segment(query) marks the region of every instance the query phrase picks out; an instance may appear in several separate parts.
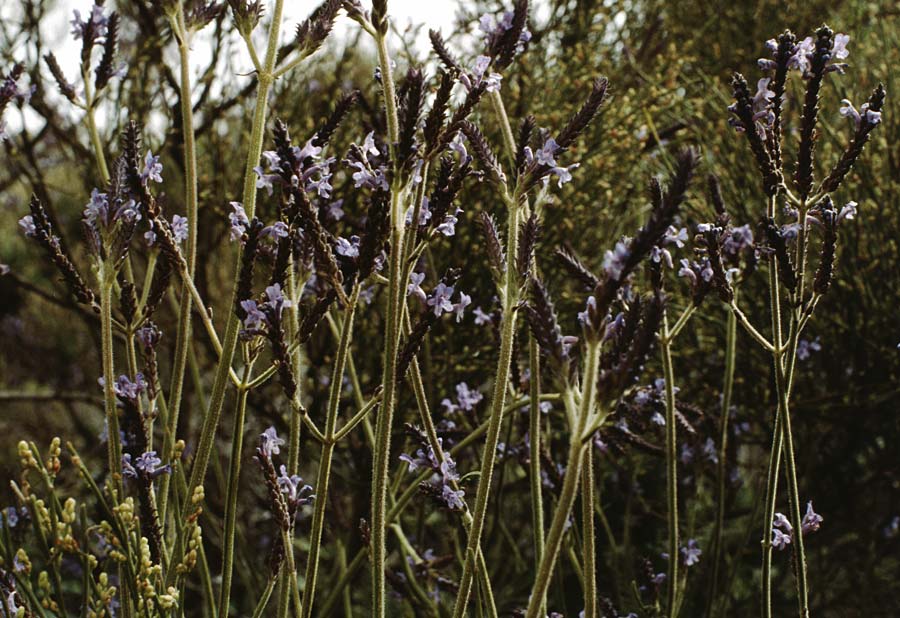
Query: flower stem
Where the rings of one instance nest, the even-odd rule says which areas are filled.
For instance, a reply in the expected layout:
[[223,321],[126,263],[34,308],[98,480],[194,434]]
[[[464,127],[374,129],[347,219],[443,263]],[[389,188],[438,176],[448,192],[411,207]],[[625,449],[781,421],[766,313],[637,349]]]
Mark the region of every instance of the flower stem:
[[729,311],[727,320],[725,360],[726,364],[724,378],[720,424],[720,435],[718,457],[717,482],[717,513],[713,536],[713,572],[711,576],[706,615],[711,618],[714,607],[717,601],[717,596],[723,545],[726,487],[727,457],[728,436],[735,367],[737,323],[737,317],[733,311]]
[[346,310],[341,331],[339,344],[333,367],[326,415],[325,436],[326,440],[322,447],[317,479],[315,487],[316,495],[315,508],[311,528],[304,584],[303,610],[301,616],[307,618],[312,616],[321,544],[328,498],[328,488],[330,480],[332,457],[336,445],[335,436],[337,428],[337,422],[344,371],[352,340],[353,324],[360,286],[356,283],[350,298],[350,303]]
[[[403,267],[405,220],[400,182],[395,178],[391,193],[390,224],[391,230],[388,303],[385,329],[382,385],[383,391],[382,407],[377,418],[373,466],[371,529],[371,546],[372,613],[377,618],[384,618],[386,614],[386,584],[385,575],[387,519],[386,515],[392,421],[396,400],[397,370],[397,358],[401,333],[400,315],[403,283],[402,279]],[[391,62],[384,33],[375,34],[387,120],[388,136],[392,158],[395,162],[395,145],[399,138],[399,127]]]
[[[177,33],[180,64],[180,97],[185,166],[185,199],[188,224],[188,235],[186,249],[187,272],[183,276],[185,281],[182,286],[174,357],[168,403],[168,413],[163,440],[163,456],[171,459],[173,454],[186,373],[189,347],[191,343],[191,310],[192,298],[188,281],[193,279],[195,271],[198,217],[198,195],[197,162],[191,98],[190,60],[188,34],[183,28],[183,14],[177,20],[174,16],[170,21],[173,31]],[[160,514],[165,517],[170,479],[166,476],[160,482]]]
[[[475,568],[474,559],[480,552],[480,542],[486,515],[497,448],[505,403],[514,342],[519,292],[518,274],[515,267],[518,249],[519,222],[521,209],[516,197],[506,200],[508,205],[507,226],[506,268],[504,275],[503,306],[501,321],[500,350],[494,382],[487,436],[484,448],[472,525],[469,534],[464,566],[453,614],[454,618],[462,618],[466,612]],[[502,118],[506,116],[502,100],[498,92],[491,92],[490,97],[496,113]],[[508,121],[500,123],[508,140],[512,137]]]
[[674,372],[671,351],[671,336],[666,309],[663,309],[662,330],[660,345],[665,384],[666,430],[666,471],[667,485],[668,559],[666,617],[673,618],[677,615],[679,549],[679,522],[677,486],[677,430],[676,405],[674,387]]
[[[240,475],[242,464],[243,429],[249,391],[245,387],[238,390],[232,436],[231,457],[225,507],[223,563],[220,594],[217,613],[219,618],[228,618],[230,607],[230,596],[233,571],[234,543],[237,515],[237,499],[239,491]],[[248,363],[243,370],[244,382],[248,380],[253,363]]]
[[[203,423],[186,496],[193,496],[196,488],[203,483],[214,444],[215,434],[220,418],[226,390],[230,379],[231,365],[238,338],[239,320],[232,314],[228,319],[225,337],[222,347],[222,354],[217,365],[207,410]],[[257,96],[243,183],[243,204],[248,217],[253,217],[255,212],[256,192],[254,167],[258,164],[262,151],[269,90],[272,84],[271,73],[276,61],[284,0],[276,0],[272,14],[264,72],[258,75]],[[237,288],[237,279],[240,269],[242,252],[239,247],[236,255],[230,307],[234,305]],[[182,542],[176,544],[172,564],[179,564],[185,547]],[[186,521],[192,507],[189,499],[183,504],[181,522]],[[166,586],[172,585],[176,574],[173,568],[166,575]]]
[[564,397],[567,409],[567,416],[572,417],[575,421],[571,429],[568,459],[561,492],[548,535],[544,554],[535,578],[525,618],[537,618],[542,615],[542,609],[545,605],[547,592],[560,550],[568,519],[577,494],[584,456],[583,448],[591,448],[590,443],[586,447],[580,438],[583,434],[595,412],[597,378],[599,370],[600,342],[592,338],[587,341],[585,353],[580,403],[580,408],[576,409],[574,388],[568,385]]
[[588,444],[584,451],[581,489],[583,538],[582,559],[583,564],[584,618],[598,618],[596,571],[596,549],[594,515],[594,504],[595,500],[592,445]]
[[529,463],[534,551],[534,561],[535,571],[539,566],[543,557],[545,541],[541,469],[541,423],[540,392],[541,388],[540,377],[540,354],[537,342],[533,335],[529,334],[529,367],[530,371],[529,396],[529,438],[530,458]]
[[124,497],[122,482],[121,465],[122,454],[116,399],[114,388],[115,383],[113,337],[112,326],[112,301],[114,277],[110,270],[111,266],[107,261],[101,264],[100,276],[101,282],[100,302],[101,306],[101,341],[102,365],[104,380],[104,399],[107,428],[108,462],[110,473],[114,481],[116,492],[114,504]]

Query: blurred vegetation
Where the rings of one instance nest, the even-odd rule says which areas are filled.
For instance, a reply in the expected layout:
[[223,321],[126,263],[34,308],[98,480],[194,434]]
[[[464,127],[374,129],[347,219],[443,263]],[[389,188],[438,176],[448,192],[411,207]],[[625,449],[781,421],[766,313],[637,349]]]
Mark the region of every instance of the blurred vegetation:
[[[813,615],[822,617],[895,616],[900,603],[900,535],[889,526],[900,513],[900,319],[900,108],[896,78],[900,57],[900,8],[894,3],[861,1],[751,2],[632,0],[547,0],[549,19],[534,22],[531,49],[504,79],[506,101],[514,123],[532,113],[540,126],[561,126],[598,73],[609,77],[611,100],[582,140],[575,177],[548,205],[539,262],[551,282],[561,281],[551,251],[567,243],[598,269],[606,249],[641,223],[646,178],[667,169],[672,144],[700,145],[706,171],[718,174],[734,221],[756,225],[765,205],[747,145],[726,125],[730,73],[738,69],[754,82],[765,41],[787,27],[804,36],[823,21],[852,37],[848,76],[828,75],[818,161],[833,161],[847,140],[847,121],[837,113],[841,97],[860,102],[880,80],[889,93],[883,124],[841,191],[841,199],[859,202],[859,215],[841,236],[837,278],[805,337],[819,340],[822,349],[800,363],[794,418],[801,492],[826,519],[821,531],[807,542]],[[24,22],[4,24],[0,33],[3,66],[23,60],[36,90],[31,105],[38,117],[16,139],[4,143],[4,165],[0,167],[0,261],[10,267],[0,281],[0,408],[0,478],[16,478],[15,442],[24,437],[45,445],[55,434],[74,441],[85,456],[103,460],[97,437],[102,424],[98,324],[94,315],[74,308],[55,272],[14,229],[30,192],[39,194],[78,257],[78,218],[97,175],[79,114],[71,114],[39,59],[47,44],[33,34],[53,3],[23,0]],[[212,305],[219,324],[227,313],[227,203],[238,195],[254,78],[229,71],[229,55],[236,47],[229,19],[222,19],[205,32],[221,49],[199,82],[196,100],[200,155],[199,289]],[[775,400],[765,353],[741,338],[735,391],[736,425],[747,423],[730,454],[740,480],[730,486],[725,537],[727,608],[713,615],[754,616],[758,606],[759,535],[765,467]],[[624,610],[633,605],[631,583],[644,556],[661,570],[665,533],[664,462],[638,449],[601,458],[600,494],[608,532],[599,534],[600,590]],[[141,1],[116,3],[123,14],[123,56],[129,60],[129,79],[104,106],[108,152],[118,152],[117,133],[127,116],[150,124],[150,146],[163,152],[169,212],[179,212],[182,143],[174,65],[162,49],[166,29]],[[382,124],[370,57],[352,41],[320,51],[317,61],[278,84],[271,106],[297,136],[309,136],[342,90],[361,88],[363,103],[338,133],[334,154]],[[684,335],[675,360],[682,400],[698,408],[696,449],[717,430],[723,363],[725,309],[712,300]],[[492,374],[495,342],[470,321],[436,329],[425,351],[426,385],[433,403],[451,395],[454,384]],[[450,250],[434,252],[431,268],[463,267],[462,285],[487,311],[491,286],[475,214],[500,208],[488,190],[473,186],[462,200],[461,232]],[[496,590],[516,591],[516,563],[507,560],[502,521],[529,521],[528,480],[509,458],[485,542]],[[336,463],[334,532],[352,530],[367,508],[368,453],[358,438]],[[714,516],[714,467],[698,458],[681,471],[685,534],[708,548]],[[314,416],[323,409],[332,343],[325,328],[309,345],[309,408]],[[379,374],[381,325],[370,319],[360,323],[358,340],[373,343],[353,353],[364,381]],[[251,397],[250,435],[284,421],[274,385]],[[710,563],[702,560],[691,572],[682,616],[700,616],[705,609]],[[796,611],[787,552],[776,555],[776,615]],[[571,617],[580,611],[577,580],[565,581],[567,563],[551,593],[551,606]],[[253,586],[256,530],[245,527],[236,586]],[[180,435],[194,436],[201,412],[202,382],[190,384]],[[479,14],[498,3],[463,2],[452,46],[471,32]],[[760,277],[742,289],[742,301],[750,315],[763,316],[767,297]],[[209,558],[214,561],[222,493],[210,490]],[[684,216],[686,223],[711,219],[699,182]],[[579,289],[552,284],[561,306],[571,308],[584,302]],[[209,376],[214,354],[200,347],[196,360],[199,376]],[[499,144],[494,117],[482,110],[484,130]],[[400,408],[401,421],[414,420],[407,390]],[[347,202],[347,226],[353,226],[363,207]],[[530,552],[530,536],[524,524],[519,544]],[[649,383],[660,371],[653,361],[643,377]],[[511,429],[519,440],[528,424],[524,419]],[[173,311],[161,329],[174,334]],[[214,461],[220,484],[225,460]],[[527,352],[519,349],[519,366],[527,367]],[[4,483],[0,497],[12,499]],[[685,302],[676,287],[674,303]],[[244,479],[262,496],[253,478]],[[800,105],[795,92],[787,105]],[[646,437],[659,444],[662,433]]]

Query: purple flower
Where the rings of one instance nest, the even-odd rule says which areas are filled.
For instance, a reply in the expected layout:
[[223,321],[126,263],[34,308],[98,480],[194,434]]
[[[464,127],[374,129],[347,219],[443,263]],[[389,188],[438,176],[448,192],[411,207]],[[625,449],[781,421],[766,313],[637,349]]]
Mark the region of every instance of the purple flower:
[[470,389],[466,382],[462,382],[456,385],[457,400],[460,409],[467,411],[473,410],[476,405],[483,400],[483,394],[476,390]]
[[588,326],[591,312],[592,308],[596,312],[596,298],[592,295],[588,297],[586,302],[586,306],[585,310],[577,314],[577,318],[579,322],[582,326]]
[[773,528],[772,533],[772,547],[779,551],[786,549],[791,542],[791,534],[782,532],[779,528]]
[[839,59],[846,59],[849,55],[849,50],[847,50],[847,45],[851,37],[847,34],[841,33],[837,33],[834,37],[834,43],[831,52],[832,57]]
[[369,132],[365,138],[362,150],[365,155],[379,156],[381,151],[376,147],[374,139],[374,132]]
[[86,23],[82,18],[78,10],[73,10],[73,17],[70,21],[72,28],[71,34],[76,40],[83,39],[88,33],[89,25],[93,27],[93,32],[94,36],[105,36],[108,22],[108,18],[103,13],[103,6],[95,4],[92,8],[91,13]]
[[605,254],[602,266],[605,272],[611,277],[618,280],[622,274],[630,254],[630,244],[631,238],[624,237],[617,242],[613,250],[607,250]]
[[465,505],[463,498],[465,494],[464,490],[461,489],[457,490],[453,490],[451,485],[446,484],[442,484],[442,497],[448,508],[452,510],[462,510]]
[[881,112],[873,110],[869,110],[869,103],[864,103],[857,112],[857,110],[849,99],[842,99],[842,105],[839,109],[840,115],[853,119],[855,128],[858,130],[863,122],[873,126],[881,123]]
[[107,194],[101,192],[96,188],[92,188],[91,197],[83,212],[84,219],[91,223],[96,225],[99,220],[104,226],[109,224],[108,217],[109,206]]
[[[113,389],[116,396],[121,400],[127,400],[135,403],[139,397],[147,388],[147,383],[142,373],[137,373],[133,382],[127,375],[120,375],[113,384]],[[98,380],[98,384],[105,389],[105,378],[101,376]]]
[[556,167],[555,154],[561,149],[554,138],[548,138],[540,149],[534,153],[534,158],[539,164],[551,167]]
[[150,150],[148,150],[144,159],[144,168],[140,176],[141,182],[146,185],[150,181],[158,183],[162,183],[163,180],[161,174],[163,167],[159,160],[160,156],[154,156]]
[[805,360],[809,359],[812,353],[822,350],[818,339],[811,341],[803,339],[798,342],[797,351],[797,358],[800,360]]
[[173,237],[177,243],[182,243],[188,238],[189,232],[189,226],[187,217],[176,214],[173,216],[171,224]]
[[243,206],[240,202],[233,201],[229,203],[233,210],[229,215],[230,229],[230,239],[233,241],[241,239],[246,232],[250,224],[249,220]]
[[289,308],[293,305],[290,300],[286,299],[279,283],[275,283],[265,288],[265,293],[268,299],[268,301],[264,304],[273,309],[280,318],[283,308]]
[[705,442],[703,446],[703,453],[707,460],[713,463],[718,463],[718,456],[715,443],[713,439],[710,436]]
[[289,234],[289,229],[287,224],[282,221],[277,221],[270,226],[265,227],[260,233],[260,237],[269,238],[277,242],[278,239],[287,237]]
[[492,323],[492,319],[491,315],[484,312],[479,305],[479,307],[474,308],[473,313],[476,326],[477,325],[482,325]]
[[280,180],[279,176],[275,174],[267,174],[261,166],[257,166],[252,169],[257,175],[257,180],[255,186],[258,189],[266,189],[267,195],[271,196],[273,193],[274,183]]
[[456,321],[457,323],[461,322],[464,316],[464,312],[466,308],[471,304],[471,297],[464,293],[460,292],[459,301],[453,305],[453,311],[456,316]]
[[681,548],[682,559],[685,566],[691,566],[696,564],[699,562],[702,552],[696,540],[694,539],[689,539],[687,546]]
[[453,286],[448,286],[443,282],[439,282],[435,288],[431,297],[427,298],[426,305],[433,308],[435,315],[439,317],[444,312],[448,312],[453,311],[454,307],[450,300],[454,290]]
[[455,227],[458,222],[458,214],[463,211],[457,208],[455,213],[446,215],[445,219],[436,227],[437,231],[447,237],[451,237],[455,235]]
[[729,232],[726,236],[723,243],[723,250],[727,255],[735,256],[743,250],[752,248],[754,239],[752,231],[749,225],[745,225],[735,228],[731,228]]
[[171,473],[171,465],[162,465],[162,461],[157,455],[157,451],[151,451],[140,454],[133,462],[130,453],[122,454],[122,467],[124,476],[130,478],[138,478],[141,476],[151,479],[155,478],[163,474]]
[[355,258],[359,257],[359,249],[360,237],[356,235],[352,235],[349,241],[342,237],[338,237],[336,241],[336,252],[340,255],[350,258]]
[[468,90],[479,86],[484,82],[486,92],[496,92],[500,89],[502,78],[500,74],[493,72],[486,74],[491,62],[490,56],[481,55],[476,58],[472,67],[472,72],[467,74],[462,74],[459,79]]
[[245,316],[243,320],[244,327],[250,331],[258,331],[266,322],[266,316],[259,308],[256,301],[247,299],[240,302],[241,307],[245,313]]
[[411,272],[409,276],[409,282],[407,286],[407,295],[413,295],[420,299],[423,303],[427,301],[427,296],[421,285],[425,278],[425,273],[421,273]]
[[855,218],[858,213],[858,205],[856,201],[851,201],[841,208],[841,209],[837,216],[837,221],[839,222],[843,220],[851,220]]
[[289,475],[285,465],[280,465],[280,473],[277,479],[278,487],[288,503],[294,507],[304,506],[312,503],[315,497],[312,493],[313,490],[311,486],[303,483],[303,479],[297,475]]
[[26,237],[34,237],[36,233],[36,228],[33,221],[33,217],[31,215],[27,215],[23,217],[18,221],[19,228],[21,228]]
[[776,512],[773,521],[773,528],[779,529],[789,535],[791,535],[793,531],[793,528],[788,519],[785,515],[779,512]]
[[274,454],[280,454],[280,446],[284,445],[285,441],[278,436],[276,430],[272,425],[260,435],[260,450],[262,455],[270,460]]
[[812,501],[808,501],[807,508],[801,523],[801,531],[804,536],[809,533],[818,531],[824,519],[821,515],[817,514],[813,509]]

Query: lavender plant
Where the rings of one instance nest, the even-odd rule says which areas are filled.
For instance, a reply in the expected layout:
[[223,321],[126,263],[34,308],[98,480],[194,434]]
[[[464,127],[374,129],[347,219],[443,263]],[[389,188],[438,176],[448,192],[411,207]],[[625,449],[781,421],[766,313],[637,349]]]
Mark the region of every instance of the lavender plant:
[[[83,124],[92,169],[80,214],[81,244],[66,238],[72,213],[59,211],[54,190],[37,182],[18,228],[39,247],[57,274],[97,343],[99,362],[89,380],[99,384],[104,464],[91,446],[53,438],[44,453],[31,441],[20,441],[12,506],[0,512],[0,606],[8,616],[354,616],[563,616],[557,609],[590,618],[683,615],[688,592],[703,588],[689,575],[710,564],[706,610],[714,616],[726,577],[727,476],[739,324],[771,358],[777,401],[766,477],[761,597],[764,616],[772,616],[772,550],[792,549],[800,616],[811,613],[804,535],[818,530],[824,519],[801,499],[791,418],[797,359],[810,352],[799,338],[834,278],[839,233],[858,205],[835,206],[834,198],[880,121],[886,95],[881,85],[858,110],[846,99],[839,112],[852,123],[852,138],[829,172],[816,181],[820,91],[831,73],[844,74],[849,38],[824,27],[801,42],[788,31],[772,41],[755,96],[739,73],[733,80],[732,125],[748,139],[768,203],[759,224],[734,225],[716,178],[710,176],[711,223],[695,224],[694,177],[710,154],[690,146],[660,150],[646,194],[623,198],[637,230],[583,256],[559,239],[556,222],[576,219],[574,201],[604,210],[603,186],[571,188],[604,154],[608,97],[619,95],[605,76],[579,82],[582,104],[543,128],[527,101],[533,86],[521,81],[530,46],[544,35],[525,0],[479,18],[475,50],[462,51],[435,29],[429,32],[434,62],[419,65],[393,27],[387,1],[325,0],[282,42],[284,0],[169,0],[117,13],[98,0],[73,12],[72,35],[81,46],[78,85],[68,82],[66,61],[48,52],[40,65],[13,64],[0,86],[0,114],[29,105],[26,72],[49,72],[68,114]],[[247,113],[232,119],[243,151],[243,170],[219,169],[206,158],[207,98],[217,75],[193,72],[201,42],[230,35],[254,71],[243,79]],[[325,99],[326,114],[296,114],[296,68],[322,66],[333,49],[327,41],[340,14],[373,46],[372,74]],[[693,324],[717,319],[712,294],[728,309],[719,424],[689,402],[697,374],[679,363]],[[150,119],[119,110],[117,100],[146,60],[130,36],[137,22],[158,28],[157,65],[174,98],[172,128],[161,138]],[[704,545],[686,464],[696,447],[715,468],[710,550]],[[738,301],[761,264],[768,273],[771,333],[755,327]],[[665,488],[633,490],[645,465],[636,451],[665,466]],[[10,153],[29,152],[27,131],[0,127]],[[607,513],[621,499],[626,503],[621,541]],[[802,115],[795,130],[786,117],[795,90],[802,93]],[[787,477],[788,515],[777,512],[780,471]],[[635,542],[630,517],[647,530]],[[659,370],[650,386],[640,386],[642,375]],[[797,159],[791,181],[784,169],[789,157]],[[713,425],[719,442],[696,428]]]

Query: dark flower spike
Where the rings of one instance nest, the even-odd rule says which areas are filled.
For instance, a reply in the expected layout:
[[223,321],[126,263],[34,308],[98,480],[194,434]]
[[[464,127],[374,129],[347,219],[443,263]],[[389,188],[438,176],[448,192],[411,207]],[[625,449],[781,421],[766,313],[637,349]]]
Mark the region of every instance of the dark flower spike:
[[769,196],[775,196],[782,182],[782,174],[771,156],[764,140],[764,130],[760,129],[753,107],[753,100],[746,79],[739,73],[735,73],[732,80],[733,94],[735,102],[728,110],[736,116],[729,122],[746,135],[762,178],[764,191]]
[[120,273],[118,278],[120,289],[120,310],[123,316],[125,326],[133,325],[137,310],[137,300],[134,283],[130,282]]
[[254,268],[259,248],[260,234],[265,224],[255,216],[251,221],[246,234],[247,238],[241,258],[241,267],[239,273],[234,312],[241,321],[246,317],[246,310],[241,306],[241,302],[252,298],[253,294],[252,288]]
[[536,126],[534,115],[528,115],[522,121],[519,128],[514,166],[514,173],[516,176],[524,170],[526,164],[527,154],[526,148],[531,141],[532,135]]
[[192,0],[189,2],[185,2],[185,11],[184,18],[186,26],[190,30],[197,31],[202,29],[216,18],[221,12],[225,5],[214,2],[207,2],[207,0]]
[[245,36],[254,30],[258,24],[264,11],[264,5],[262,0],[227,0],[232,10],[236,27],[239,32]]
[[817,136],[816,128],[818,111],[819,94],[822,82],[834,43],[834,36],[832,30],[826,26],[822,26],[817,32],[817,37],[814,51],[811,58],[806,91],[803,108],[803,114],[800,127],[800,143],[796,170],[794,176],[794,180],[801,197],[805,199],[811,194],[813,183],[813,166]]
[[533,210],[528,219],[521,224],[519,235],[520,240],[517,249],[516,267],[519,274],[523,279],[527,279],[531,272],[532,268],[535,248],[540,235],[541,229],[536,214]]
[[463,72],[462,68],[452,54],[447,48],[444,39],[438,30],[430,30],[429,35],[433,50],[450,74],[459,74]]
[[68,82],[54,54],[51,52],[44,56],[44,59],[57,84],[60,93],[67,98],[71,102],[76,102],[77,96],[74,85]]
[[115,64],[118,40],[119,16],[117,12],[112,12],[108,18],[106,32],[103,49],[103,54],[99,63],[95,70],[95,90],[98,92],[105,87],[116,73]]
[[464,161],[458,166],[454,168],[454,160],[450,157],[443,157],[433,191],[429,200],[429,207],[432,215],[429,223],[433,226],[440,226],[448,215],[452,215],[451,208],[462,187],[464,181],[472,172],[469,159]]
[[556,312],[548,292],[542,282],[535,277],[531,277],[529,287],[531,291],[529,302],[524,305],[525,316],[532,333],[545,355],[549,358],[560,375],[565,375],[570,357],[569,352],[571,341],[563,335],[558,323]]
[[568,273],[572,278],[579,282],[580,285],[587,290],[594,290],[600,283],[600,279],[592,272],[587,267],[571,247],[558,247],[554,253],[558,262]]
[[608,400],[618,398],[626,387],[633,383],[639,378],[647,358],[651,352],[662,317],[662,311],[665,302],[663,297],[658,294],[652,294],[647,301],[643,303],[643,309],[640,324],[637,328],[623,360],[616,366],[607,371],[602,372],[599,379],[598,393]]
[[501,71],[509,66],[515,57],[522,42],[522,35],[525,31],[528,15],[529,4],[528,0],[517,0],[513,12],[509,28],[501,29],[502,31],[498,37],[493,38],[488,54],[494,58],[493,66],[497,71]]
[[332,303],[336,300],[337,296],[336,292],[330,288],[323,294],[318,297],[312,306],[304,315],[297,334],[297,341],[302,344],[307,342],[311,337],[316,327],[324,317]]
[[266,333],[272,347],[272,354],[275,361],[278,377],[286,396],[293,404],[298,388],[294,374],[282,323],[282,311],[278,303],[267,303],[261,306],[267,318],[268,326]]
[[418,318],[406,340],[403,347],[398,356],[396,376],[398,380],[405,376],[408,369],[412,361],[418,353],[428,333],[439,318],[434,311],[424,311]]
[[306,20],[297,26],[295,40],[297,45],[298,53],[303,57],[310,55],[319,49],[332,30],[339,10],[342,4],[341,0],[326,0],[320,4]]
[[[267,434],[262,434],[260,444],[256,449],[257,453],[255,458],[261,469],[269,500],[269,507],[276,522],[282,530],[290,530],[292,522],[283,494],[279,489],[278,478],[272,459],[272,451],[266,439]],[[278,453],[277,447],[273,452]]]
[[171,277],[174,267],[166,253],[161,253],[154,272],[150,288],[144,308],[144,316],[148,318],[151,317],[162,301],[171,281]]
[[484,136],[474,123],[466,120],[460,123],[460,129],[471,145],[480,164],[489,175],[492,181],[499,184],[505,182],[505,176],[502,171],[496,157]]
[[399,140],[397,152],[400,166],[408,170],[412,167],[417,153],[416,134],[424,100],[424,77],[420,69],[410,68],[407,73],[404,85],[404,93],[399,105]]
[[787,30],[778,37],[777,46],[775,50],[775,70],[770,89],[774,95],[771,100],[771,108],[774,116],[772,124],[771,139],[771,153],[774,160],[776,169],[782,169],[782,162],[781,143],[783,102],[790,60],[793,54],[796,41],[796,36],[789,30]]
[[387,0],[373,0],[373,5],[371,13],[371,21],[376,30],[383,34],[387,32],[388,26]]
[[360,282],[366,279],[375,271],[377,262],[388,241],[390,230],[389,210],[390,206],[390,192],[377,190],[372,193],[366,217],[364,232],[359,246],[358,273]]
[[590,94],[578,112],[574,114],[555,139],[560,149],[568,148],[575,140],[590,124],[598,112],[606,96],[609,81],[604,77],[598,77],[593,80]]
[[[839,160],[822,183],[821,193],[830,193],[836,191],[859,157],[869,139],[871,131],[880,123],[886,95],[885,86],[879,82],[861,113],[855,111],[849,101],[845,101],[847,111],[846,115],[851,116],[856,122],[855,132],[850,142]],[[845,108],[841,108],[843,113]]]
[[485,241],[489,265],[494,282],[498,286],[502,284],[506,261],[504,248],[498,232],[495,220],[490,214],[483,212],[479,214],[479,218],[482,228]]
[[326,121],[317,131],[312,140],[312,144],[317,147],[323,148],[329,143],[335,132],[354,106],[359,101],[360,95],[359,90],[355,90],[343,95]]
[[435,147],[445,121],[446,112],[453,88],[456,82],[453,72],[447,70],[443,70],[440,76],[440,84],[436,93],[427,117],[424,128],[424,136],[426,144],[426,148],[429,152]]
[[837,214],[833,208],[830,198],[826,198],[820,213],[824,234],[823,242],[818,266],[815,275],[813,286],[814,293],[821,296],[827,292],[831,284],[833,273],[837,240]]
[[[24,218],[19,224],[26,228],[26,235],[33,237],[46,251],[50,259],[57,268],[76,300],[81,303],[97,308],[94,302],[95,298],[91,289],[87,286],[70,259],[64,252],[58,239],[52,232],[52,228],[43,206],[35,194],[31,196],[30,207],[31,215]],[[27,221],[28,226],[22,224]]]
[[721,189],[721,185],[718,177],[714,174],[709,174],[707,178],[708,194],[709,201],[713,208],[717,216],[717,220],[723,225],[727,223],[728,217],[725,207]]
[[[696,150],[688,147],[678,152],[676,168],[670,179],[668,186],[664,191],[656,180],[651,182],[651,200],[653,207],[648,221],[639,231],[634,239],[628,243],[621,241],[617,245],[615,251],[608,252],[608,262],[605,266],[607,276],[595,290],[594,294],[597,305],[596,315],[602,318],[605,314],[622,284],[640,263],[661,241],[686,197],[687,190],[699,161],[699,156]],[[595,323],[593,328],[598,331],[600,325]]]
[[775,223],[771,218],[765,222],[765,229],[768,243],[778,264],[778,271],[782,282],[791,293],[793,294],[797,286],[797,281],[794,269],[787,246],[787,240],[783,232]]
[[722,228],[713,226],[706,229],[702,234],[702,240],[706,250],[706,255],[713,273],[712,284],[722,302],[729,303],[734,299],[734,293],[725,271],[722,259],[721,248],[721,244],[723,232]]

